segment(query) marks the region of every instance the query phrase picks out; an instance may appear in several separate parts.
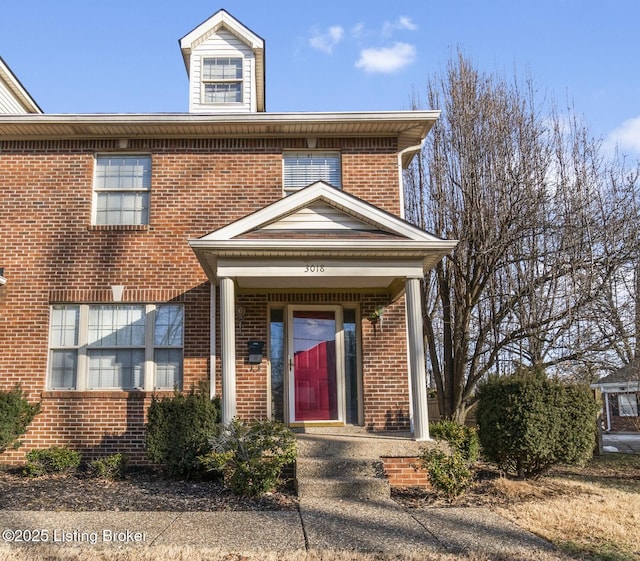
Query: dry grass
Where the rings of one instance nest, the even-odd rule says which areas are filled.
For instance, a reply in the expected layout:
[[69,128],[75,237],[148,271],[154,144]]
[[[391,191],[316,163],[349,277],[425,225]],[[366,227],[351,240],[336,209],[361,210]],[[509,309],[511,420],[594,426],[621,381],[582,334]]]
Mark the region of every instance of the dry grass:
[[522,527],[554,543],[566,551],[588,559],[607,561],[640,560],[640,458],[633,456],[609,455],[596,459],[584,469],[565,470],[536,483],[512,481],[503,478],[494,481],[496,495],[507,499],[492,507],[494,511],[513,521]]
[[27,548],[0,548],[0,561],[85,561],[89,558],[93,561],[157,561],[158,559],[174,561],[284,561],[359,561],[559,561],[567,558],[545,553],[533,555],[528,551],[511,552],[503,557],[489,556],[474,553],[459,555],[443,553],[393,554],[372,554],[342,551],[326,551],[318,552],[306,551],[230,553],[212,549],[186,547],[169,547],[155,546],[144,549],[137,548],[119,549],[99,549],[93,548],[89,550],[77,547],[62,547],[55,550],[42,546]]

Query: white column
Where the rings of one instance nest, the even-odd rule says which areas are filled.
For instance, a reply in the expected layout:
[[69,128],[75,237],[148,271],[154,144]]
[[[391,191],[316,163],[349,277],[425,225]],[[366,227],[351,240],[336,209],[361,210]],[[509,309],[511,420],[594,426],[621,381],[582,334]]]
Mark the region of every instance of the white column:
[[215,281],[211,281],[210,286],[210,399],[213,399],[216,394],[216,333],[217,329],[216,318],[217,294]]
[[237,415],[236,392],[236,371],[235,364],[236,360],[235,345],[235,306],[234,281],[230,278],[221,278],[220,283],[220,289],[221,357],[222,379],[222,423],[227,424]]
[[420,281],[419,279],[407,279],[405,283],[406,295],[407,324],[409,339],[409,362],[410,372],[414,438],[419,441],[429,440],[427,393],[424,344]]

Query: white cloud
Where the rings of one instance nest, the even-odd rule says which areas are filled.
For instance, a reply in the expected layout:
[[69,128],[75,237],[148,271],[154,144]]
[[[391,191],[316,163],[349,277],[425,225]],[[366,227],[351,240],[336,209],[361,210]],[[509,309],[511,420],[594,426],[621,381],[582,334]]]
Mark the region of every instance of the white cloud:
[[310,46],[316,49],[330,54],[333,52],[333,48],[341,41],[344,35],[344,30],[339,24],[328,28],[326,32],[322,33],[316,30],[313,35],[309,40]]
[[397,20],[393,22],[385,21],[383,25],[383,29],[382,31],[383,35],[387,36],[391,35],[394,31],[401,30],[407,30],[414,31],[418,29],[418,26],[413,22],[411,18],[404,16],[400,16]]
[[354,38],[359,38],[363,36],[364,31],[365,27],[364,23],[358,23],[352,27],[351,30],[351,36]]
[[368,73],[391,73],[399,70],[409,65],[415,60],[416,50],[414,46],[406,43],[396,42],[392,47],[368,48],[361,51],[359,60],[355,64],[356,68],[361,68]]
[[613,132],[609,134],[606,140],[606,145],[612,149],[617,146],[622,153],[633,152],[640,155],[640,117],[636,117],[625,121],[617,128]]

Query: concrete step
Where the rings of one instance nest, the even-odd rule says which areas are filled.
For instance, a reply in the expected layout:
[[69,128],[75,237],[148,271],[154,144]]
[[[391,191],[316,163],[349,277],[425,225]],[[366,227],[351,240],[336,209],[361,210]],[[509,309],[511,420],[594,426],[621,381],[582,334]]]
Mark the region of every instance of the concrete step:
[[297,434],[298,452],[298,457],[316,457],[325,458],[330,457],[379,459],[384,456],[418,456],[420,444],[407,438],[391,437],[379,437],[373,438],[369,436],[334,434],[310,434]]
[[334,457],[321,458],[299,457],[296,463],[296,477],[305,478],[316,478],[323,477],[327,478],[352,477],[371,477],[384,478],[383,463],[381,460],[374,460],[358,458],[354,459]]
[[372,499],[390,498],[390,488],[388,482],[384,479],[369,477],[348,477],[344,478],[304,478],[296,480],[297,492],[299,498],[330,498],[334,499],[343,498]]

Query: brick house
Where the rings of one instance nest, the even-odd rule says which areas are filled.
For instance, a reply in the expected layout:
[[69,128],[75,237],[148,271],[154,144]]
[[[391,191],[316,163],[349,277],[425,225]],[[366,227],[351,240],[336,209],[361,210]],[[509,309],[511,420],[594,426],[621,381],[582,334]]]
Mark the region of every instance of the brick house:
[[639,400],[640,396],[640,370],[637,363],[631,363],[598,380],[598,381],[590,386],[601,393],[603,406],[602,415],[604,430],[608,432],[640,432]]
[[41,400],[42,410],[25,436],[22,449],[5,453],[3,461],[14,461],[31,448],[66,445],[93,456],[120,451],[143,463],[145,411],[153,397],[209,382],[211,394],[221,396],[225,422],[236,416],[279,419],[290,425],[360,425],[372,431],[412,430],[417,441],[428,438],[420,279],[456,244],[424,232],[403,219],[403,174],[439,115],[437,111],[313,113],[270,113],[265,111],[264,40],[221,9],[179,41],[189,77],[189,113],[170,114],[44,115],[3,62],[0,70],[0,376],[3,389],[19,384],[33,400]]

